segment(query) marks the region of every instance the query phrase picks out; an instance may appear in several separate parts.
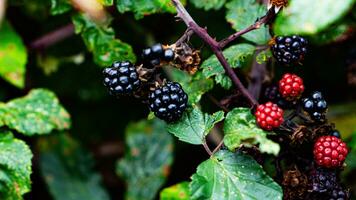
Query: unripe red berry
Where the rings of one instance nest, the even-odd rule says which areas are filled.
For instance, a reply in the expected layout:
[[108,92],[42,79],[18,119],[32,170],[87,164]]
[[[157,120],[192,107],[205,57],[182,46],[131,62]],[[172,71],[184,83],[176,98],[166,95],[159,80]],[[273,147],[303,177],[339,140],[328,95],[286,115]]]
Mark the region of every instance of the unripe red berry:
[[284,113],[282,109],[278,107],[278,105],[271,102],[267,102],[266,104],[262,104],[258,106],[256,111],[255,114],[257,124],[263,129],[269,131],[273,129],[274,128],[278,128],[283,122],[284,121],[283,116]]
[[318,138],[314,145],[314,152],[313,150],[315,162],[320,166],[328,168],[334,168],[341,167],[348,153],[348,150],[345,143],[341,140],[338,138],[334,136],[323,136]]
[[295,100],[299,98],[303,92],[304,90],[303,79],[298,76],[294,74],[286,73],[288,74],[284,74],[282,78],[279,82],[279,91],[283,98],[284,98],[289,101]]

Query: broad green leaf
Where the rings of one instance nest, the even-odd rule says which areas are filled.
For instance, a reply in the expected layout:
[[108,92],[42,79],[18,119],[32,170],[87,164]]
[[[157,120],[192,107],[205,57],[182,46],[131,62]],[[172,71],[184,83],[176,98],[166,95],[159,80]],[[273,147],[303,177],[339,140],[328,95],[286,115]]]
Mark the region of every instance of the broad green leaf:
[[162,190],[160,194],[160,200],[189,200],[190,195],[189,190],[189,183],[187,182],[181,182],[181,183],[168,187]]
[[145,120],[137,123],[130,123],[126,131],[126,144],[127,146],[125,156],[117,163],[117,173],[126,181],[127,189],[125,196],[125,200],[143,200],[141,199],[149,200],[153,199],[158,191],[165,181],[169,173],[170,167],[173,161],[173,140],[170,134],[165,130],[164,123],[157,119],[149,121]]
[[225,3],[225,0],[190,0],[190,1],[195,7],[204,9],[205,10],[215,9],[216,10],[220,9]]
[[165,12],[174,13],[175,9],[171,2],[171,0],[117,0],[116,5],[119,12],[123,13],[129,11],[133,12],[135,16],[136,19],[139,19],[147,15],[155,13],[160,13]]
[[57,15],[62,14],[68,12],[72,8],[71,4],[69,0],[51,0],[51,9],[50,11],[52,15]]
[[75,28],[76,33],[81,35],[89,51],[93,53],[95,63],[102,66],[107,66],[111,65],[114,61],[119,60],[128,60],[134,62],[136,58],[132,48],[129,44],[125,43],[118,39],[115,39],[115,33],[113,29],[106,24],[99,25],[94,22],[87,16],[83,14],[78,14],[72,17]]
[[19,88],[23,88],[25,83],[25,75],[27,59],[27,52],[25,47],[21,38],[7,21],[4,21],[0,27],[0,76],[10,83]]
[[44,89],[33,89],[26,97],[19,98],[12,100],[5,104],[0,104],[0,119],[2,122],[1,124],[6,126],[19,132],[26,135],[31,136],[37,134],[47,134],[54,130],[62,130],[70,128],[71,123],[69,114],[60,104],[57,98],[54,93],[48,90]]
[[281,147],[276,143],[268,139],[267,138],[268,133],[265,131],[257,127],[255,119],[248,108],[235,108],[227,114],[226,119],[224,122],[224,132],[225,134],[224,139],[224,143],[229,149],[233,151],[242,144],[249,146],[250,145],[255,145],[259,144],[259,149],[263,152],[272,154],[277,155]]
[[202,112],[201,110],[195,107],[187,110],[179,121],[174,123],[168,124],[167,128],[168,132],[169,132],[176,136],[180,140],[192,144],[198,145],[202,143],[206,135],[210,134],[209,133],[216,123],[221,122],[224,118],[224,112],[222,111],[217,112],[212,115],[207,114]]
[[40,150],[39,163],[41,173],[47,185],[52,196],[56,200],[109,200],[110,197],[101,184],[101,179],[100,174],[94,171],[94,161],[91,155],[85,150],[75,141],[65,134],[61,134],[41,139],[38,144],[39,150]]
[[[233,0],[226,4],[227,12],[226,17],[227,21],[231,23],[233,28],[237,31],[244,29],[251,25],[259,18],[263,16],[267,13],[267,8],[263,5],[254,0]],[[270,38],[269,32],[267,26],[262,26],[258,29],[250,32],[241,36],[245,39],[258,44],[266,44]]]
[[199,102],[203,94],[204,94],[213,88],[214,84],[212,79],[206,78],[203,76],[201,71],[199,71],[193,75],[189,75],[189,74],[180,70],[173,68],[171,73],[173,81],[179,82],[182,86],[185,92],[188,94],[189,98],[189,104],[193,105]]
[[31,165],[32,153],[29,147],[21,140],[17,139],[13,137],[12,133],[3,130],[0,134],[0,199],[9,200],[18,200],[23,199],[22,195],[30,191],[31,187],[31,183],[30,176],[32,172]]
[[325,29],[332,24],[345,15],[352,7],[354,0],[341,0],[343,1],[325,0],[314,1],[306,0],[293,0],[289,2],[289,6],[282,11],[278,16],[274,25],[274,29],[275,33],[279,35],[298,34],[310,35],[315,34]]
[[[248,44],[243,44],[240,44],[232,46],[224,50],[223,53],[228,62],[232,68],[240,68],[244,66],[253,56],[255,50],[255,46]],[[232,83],[230,79],[225,74],[225,72],[223,68],[218,60],[215,55],[212,55],[206,60],[202,63],[203,75],[207,78],[214,76],[215,76],[215,81],[219,84],[226,89],[229,89],[232,85]]]
[[269,177],[258,163],[252,158],[239,152],[237,153],[230,152],[226,150],[221,150],[212,157],[199,165],[196,172],[192,177],[192,181],[190,185],[191,199],[195,200],[196,199],[203,200],[207,199],[216,200],[265,200],[269,199],[278,200],[282,200],[283,193],[282,192],[282,188]]

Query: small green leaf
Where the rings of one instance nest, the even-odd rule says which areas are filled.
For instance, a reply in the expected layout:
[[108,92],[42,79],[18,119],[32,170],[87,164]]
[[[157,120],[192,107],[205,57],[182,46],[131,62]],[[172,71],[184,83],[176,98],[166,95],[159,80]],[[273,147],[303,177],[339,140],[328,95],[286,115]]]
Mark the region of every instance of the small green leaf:
[[257,64],[258,63],[260,64],[268,62],[271,57],[272,57],[272,53],[270,49],[265,49],[267,50],[264,50],[258,53],[256,57]]
[[[231,23],[233,27],[237,32],[249,26],[255,22],[259,18],[263,16],[267,13],[267,8],[263,5],[258,3],[258,1],[252,0],[233,0],[226,4],[227,12],[226,17],[227,21]],[[243,35],[242,37],[248,40],[257,44],[266,44],[270,38],[269,32],[267,26],[262,26],[258,29]]]
[[100,3],[105,6],[112,6],[114,4],[114,0],[99,0]]
[[192,177],[192,181],[190,185],[191,200],[211,199],[238,200],[265,200],[270,199],[277,200],[281,200],[283,195],[281,187],[276,183],[265,173],[260,165],[252,158],[239,152],[235,153],[224,150],[221,150],[212,157],[199,165],[196,172]]
[[224,112],[222,111],[217,112],[212,115],[202,113],[198,108],[194,107],[194,108],[187,110],[179,121],[174,123],[168,124],[167,128],[168,132],[172,133],[174,135],[179,138],[179,140],[192,144],[198,145],[202,143],[206,135],[210,134],[209,133],[216,123],[221,122],[224,118]]
[[22,141],[13,137],[12,133],[2,131],[0,134],[0,199],[9,200],[18,200],[23,199],[22,195],[30,191],[31,187],[31,183],[30,176],[32,172],[31,165],[32,153],[29,147]]
[[282,11],[278,16],[274,25],[274,30],[276,34],[280,35],[299,34],[310,35],[315,34],[325,29],[332,24],[345,15],[352,7],[354,3],[354,0],[341,0],[343,1],[325,0],[314,1],[306,0],[294,0],[289,2],[289,6]]
[[107,66],[111,65],[114,61],[119,60],[128,60],[134,62],[136,58],[132,48],[129,44],[125,43],[118,39],[115,39],[115,33],[113,29],[106,24],[99,25],[94,22],[87,16],[83,14],[78,14],[72,17],[75,28],[76,33],[81,35],[89,51],[93,52],[95,63],[102,66]]
[[174,13],[175,9],[171,2],[171,0],[117,0],[116,5],[119,12],[123,13],[129,11],[133,12],[135,15],[135,19],[139,19],[147,15],[155,13],[160,13],[165,12]]
[[189,183],[187,182],[181,182],[181,183],[171,186],[162,190],[160,194],[160,200],[189,200],[190,195],[189,190]]
[[189,105],[193,105],[199,102],[203,94],[204,94],[213,88],[214,84],[212,79],[206,78],[203,76],[201,71],[199,71],[193,75],[189,75],[189,74],[180,70],[173,68],[172,71],[172,79],[177,82],[179,82],[182,86],[185,92],[188,94],[189,98]]
[[70,1],[68,0],[51,0],[51,9],[50,11],[52,15],[57,15],[65,13],[71,10],[72,7]]
[[0,104],[0,120],[3,122],[0,124],[8,126],[8,127],[26,135],[31,136],[37,134],[46,134],[50,133],[54,129],[58,130],[62,130],[70,128],[71,123],[69,114],[60,104],[54,93],[48,90],[44,89],[33,89],[27,96],[20,98],[12,100],[5,104]]
[[42,138],[38,144],[40,150],[39,163],[41,173],[47,185],[52,196],[56,200],[110,200],[109,196],[101,184],[101,178],[99,174],[93,170],[94,166],[94,161],[91,155],[81,147],[78,143],[68,136],[64,134],[58,134],[50,137]]
[[117,163],[117,172],[126,182],[127,186],[127,190],[125,195],[125,199],[130,200],[150,200],[154,198],[159,189],[163,184],[168,176],[170,167],[173,161],[173,140],[170,134],[168,134],[164,127],[164,123],[156,119],[157,120],[146,121],[146,120],[136,123],[130,123],[126,131],[126,144],[127,146],[125,156]]
[[[224,50],[223,53],[228,62],[232,68],[240,68],[246,65],[246,64],[253,56],[255,50],[255,46],[248,44],[243,44],[245,43],[241,44],[240,44],[232,46]],[[203,70],[203,75],[207,78],[214,76],[215,76],[215,81],[219,84],[226,89],[229,89],[232,85],[232,83],[230,79],[225,74],[224,68],[223,68],[218,60],[215,55],[213,55],[203,62],[201,67]]]
[[4,21],[0,27],[0,76],[10,83],[19,88],[23,88],[25,83],[25,75],[27,59],[27,52],[25,47],[21,38],[7,21]]
[[205,10],[215,9],[216,10],[220,9],[225,3],[227,1],[223,0],[192,0],[190,1],[195,7],[204,9]]
[[278,144],[268,139],[267,138],[268,133],[257,127],[255,119],[248,108],[235,108],[227,114],[226,119],[224,122],[224,134],[225,132],[224,140],[224,144],[232,151],[234,150],[242,144],[249,146],[250,145],[254,145],[259,144],[259,149],[263,152],[272,154],[277,155],[280,149]]

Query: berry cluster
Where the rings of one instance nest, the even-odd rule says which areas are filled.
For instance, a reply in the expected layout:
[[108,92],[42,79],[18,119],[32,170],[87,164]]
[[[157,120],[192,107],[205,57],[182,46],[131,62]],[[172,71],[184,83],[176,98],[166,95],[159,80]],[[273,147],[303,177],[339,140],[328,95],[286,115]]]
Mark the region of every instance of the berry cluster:
[[274,104],[271,102],[267,102],[266,104],[262,104],[258,106],[256,111],[255,113],[257,124],[263,129],[269,131],[275,128],[277,128],[282,124],[284,120],[283,117],[283,113],[284,113],[282,109],[277,106],[279,105]]
[[175,56],[175,52],[170,48],[165,48],[160,44],[156,44],[148,48],[144,49],[142,53],[142,57],[144,65],[148,67],[152,67],[156,66],[160,64],[162,60],[168,62],[173,61]]
[[294,74],[290,74],[288,73],[284,75],[283,75],[282,79],[279,82],[279,91],[283,98],[284,98],[289,101],[295,100],[299,98],[303,92],[304,90],[303,79],[298,76]]
[[110,93],[111,94],[115,96],[125,95],[129,95],[137,91],[140,86],[140,80],[137,72],[136,69],[132,63],[127,61],[123,61],[125,62],[114,62],[111,66],[111,67],[106,68],[103,70],[104,80],[104,84],[108,89]]
[[187,106],[188,98],[187,94],[183,90],[180,84],[175,82],[167,82],[164,86],[158,87],[153,91],[149,95],[149,107],[152,112],[154,112],[155,116],[170,123],[176,121],[180,119]]
[[314,92],[310,97],[303,99],[302,103],[303,109],[311,118],[313,120],[316,122],[324,122],[325,120],[325,116],[327,109],[328,108],[327,103],[320,92]]
[[303,61],[304,57],[307,52],[307,41],[303,37],[295,35],[291,36],[278,36],[271,41],[271,46],[272,52],[277,61],[282,64],[286,65],[290,65],[299,63]]
[[340,140],[339,138],[332,136],[323,136],[318,138],[314,145],[314,152],[313,150],[315,160],[318,165],[324,167],[328,168],[332,168],[341,167],[348,153],[348,150],[345,143]]

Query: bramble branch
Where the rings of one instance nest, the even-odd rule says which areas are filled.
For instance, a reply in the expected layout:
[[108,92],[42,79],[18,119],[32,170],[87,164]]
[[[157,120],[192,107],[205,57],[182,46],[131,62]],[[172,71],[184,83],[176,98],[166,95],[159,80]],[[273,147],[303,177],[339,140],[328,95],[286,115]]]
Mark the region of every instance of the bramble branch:
[[203,40],[211,49],[223,67],[227,75],[229,76],[233,83],[239,90],[242,94],[249,102],[251,107],[255,107],[258,103],[251,95],[241,82],[233,70],[230,66],[223,54],[219,43],[208,34],[207,30],[199,26],[193,19],[184,7],[179,0],[171,0],[177,11],[177,17],[178,17],[183,20],[187,27],[188,27],[188,31],[190,30]]

